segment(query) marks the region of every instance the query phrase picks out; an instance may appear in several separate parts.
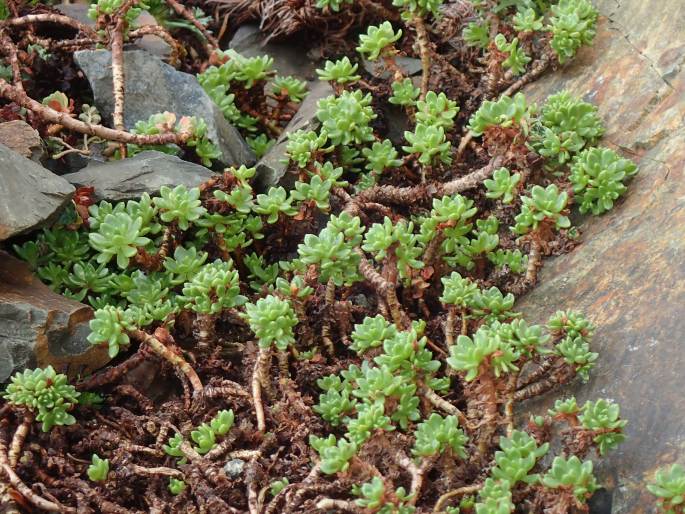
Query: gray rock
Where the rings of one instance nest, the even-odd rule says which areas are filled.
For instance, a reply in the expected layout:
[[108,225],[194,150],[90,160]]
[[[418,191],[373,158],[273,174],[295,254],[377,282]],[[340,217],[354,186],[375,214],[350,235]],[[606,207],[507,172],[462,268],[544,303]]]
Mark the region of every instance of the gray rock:
[[[547,261],[540,275],[540,285],[523,299],[520,308],[532,322],[544,321],[556,309],[582,310],[597,326],[592,346],[600,356],[587,384],[578,384],[563,390],[563,396],[576,395],[579,403],[588,399],[611,398],[621,405],[621,416],[628,420],[625,443],[598,462],[595,470],[606,486],[613,514],[654,513],[655,499],[643,486],[654,479],[655,468],[677,462],[685,464],[685,438],[682,415],[685,410],[685,353],[682,346],[685,329],[685,141],[685,53],[682,36],[685,31],[685,2],[674,0],[596,0],[602,15],[595,44],[582,50],[571,64],[530,85],[526,92],[532,103],[566,87],[574,94],[596,103],[608,129],[602,143],[637,161],[641,169],[630,184],[626,196],[606,215],[588,218],[581,226],[584,242],[571,253]],[[559,394],[542,398],[540,409],[548,407]]]
[[307,80],[316,78],[315,72],[316,66],[314,61],[308,57],[307,49],[291,42],[287,44],[271,43],[264,43],[264,37],[259,28],[258,24],[244,24],[237,30],[229,44],[229,48],[233,49],[246,57],[250,57],[268,55],[274,59],[274,69],[281,75],[290,75]]
[[225,464],[223,468],[226,475],[231,478],[235,478],[239,477],[242,473],[245,465],[245,461],[238,459],[232,459]]
[[92,346],[86,339],[89,333],[88,321],[92,318],[92,309],[84,304],[68,299],[53,292],[30,272],[28,265],[4,252],[0,252],[0,383],[6,381],[14,372],[29,368],[51,365],[57,370],[73,376],[94,371],[109,361],[105,348]]
[[0,241],[29,231],[47,224],[54,220],[60,210],[71,198],[74,192],[74,187],[64,180],[27,158],[22,156],[0,143]]
[[45,149],[41,138],[38,132],[26,122],[22,120],[7,121],[9,122],[0,123],[0,143],[6,146],[12,150],[38,163],[45,157]]
[[[216,143],[222,153],[221,163],[228,166],[252,165],[255,160],[253,153],[237,130],[226,120],[219,109],[204,91],[193,75],[180,72],[144,50],[130,50],[124,52],[125,96],[124,125],[129,130],[140,120],[147,120],[150,115],[166,111],[172,112],[179,116],[197,116],[207,122],[209,138]],[[85,74],[93,91],[95,105],[101,112],[105,120],[111,122],[114,106],[111,61],[111,53],[106,50],[85,50],[74,53],[75,61]]]
[[[422,71],[422,67],[420,59],[398,56],[395,61],[404,74],[410,77],[416,75]],[[362,62],[365,70],[372,75],[385,79],[392,77],[392,72],[387,70],[382,60],[372,61],[365,59]]]
[[62,3],[55,6],[62,14],[71,17],[88,26],[95,27],[95,21],[88,16],[89,4],[87,3]]
[[177,157],[156,151],[145,151],[130,158],[122,160],[103,163],[93,162],[80,171],[62,176],[76,187],[91,186],[95,187],[94,196],[97,200],[119,201],[139,198],[143,193],[156,194],[162,186],[175,186],[181,184],[189,188],[197,186],[215,175],[205,167],[185,161]]
[[286,127],[274,146],[264,155],[257,164],[257,175],[256,180],[258,189],[263,190],[278,184],[288,185],[295,180],[293,176],[286,176],[287,165],[283,163],[289,133],[302,129],[318,129],[319,123],[316,118],[317,102],[321,99],[334,93],[332,87],[326,82],[319,81],[311,84],[309,93],[302,103],[298,111]]

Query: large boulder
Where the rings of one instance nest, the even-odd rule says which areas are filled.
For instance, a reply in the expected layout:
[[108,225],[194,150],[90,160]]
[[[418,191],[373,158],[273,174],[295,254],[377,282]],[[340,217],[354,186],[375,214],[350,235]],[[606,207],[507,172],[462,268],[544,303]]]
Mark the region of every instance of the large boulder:
[[89,333],[88,321],[93,317],[92,309],[85,305],[56,294],[31,273],[27,264],[0,250],[0,383],[5,382],[14,372],[29,368],[51,365],[59,371],[68,373],[72,377],[89,373],[105,365],[109,359],[105,348],[92,346],[86,339]]
[[205,167],[185,161],[177,157],[156,151],[145,151],[130,158],[104,163],[94,162],[78,172],[67,174],[62,177],[77,187],[88,186],[93,186],[95,190],[93,196],[97,200],[119,201],[139,198],[145,192],[154,195],[164,186],[184,185],[189,188],[197,186],[211,178],[214,174]]
[[[611,500],[606,512],[621,513],[654,512],[654,498],[646,491],[645,483],[652,480],[657,467],[676,462],[685,463],[685,441],[682,428],[685,405],[685,352],[683,346],[685,327],[685,76],[685,4],[680,0],[595,0],[603,15],[594,46],[583,50],[571,65],[529,86],[526,94],[538,100],[564,88],[597,104],[608,130],[602,143],[639,162],[640,171],[630,185],[625,199],[606,215],[582,222],[583,244],[570,253],[547,261],[540,277],[540,285],[519,304],[527,316],[540,322],[556,309],[575,309],[585,312],[598,327],[593,341],[600,356],[589,382],[563,391],[582,400],[603,397],[615,399],[628,422],[626,442],[598,464],[598,472],[609,486],[604,498]],[[553,398],[550,394],[538,407],[547,407]]]
[[[196,116],[203,119],[207,124],[209,138],[218,145],[222,155],[220,160],[226,166],[252,165],[255,160],[253,153],[237,130],[225,118],[219,109],[209,97],[193,75],[178,71],[158,58],[143,50],[129,50],[124,52],[125,99],[124,110],[124,126],[130,130],[138,120],[147,120],[150,115],[166,111],[172,112],[179,116]],[[95,105],[103,115],[104,119],[111,123],[114,105],[111,58],[111,52],[104,50],[83,50],[74,53],[74,60],[83,71],[93,91]]]
[[0,241],[24,233],[51,223],[56,217],[63,206],[69,202],[75,190],[68,182],[27,158],[0,144]]

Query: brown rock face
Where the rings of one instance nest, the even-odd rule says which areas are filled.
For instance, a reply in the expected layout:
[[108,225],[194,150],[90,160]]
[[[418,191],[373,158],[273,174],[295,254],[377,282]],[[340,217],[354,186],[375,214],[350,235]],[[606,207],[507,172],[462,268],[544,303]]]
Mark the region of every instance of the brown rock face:
[[0,252],[0,383],[6,381],[11,374],[22,369],[52,365],[56,370],[67,373],[72,377],[89,373],[103,366],[108,360],[106,349],[94,347],[85,339],[89,333],[88,322],[92,317],[92,308],[54,293],[31,273],[27,265],[4,252]]
[[654,468],[674,462],[685,464],[683,417],[685,410],[685,260],[685,28],[685,3],[681,0],[597,0],[603,16],[594,47],[583,50],[573,64],[530,86],[526,94],[538,100],[564,88],[597,104],[608,129],[603,143],[639,163],[640,171],[630,185],[627,197],[605,216],[588,218],[582,225],[584,243],[571,253],[547,262],[540,278],[540,285],[520,303],[525,315],[540,322],[557,309],[581,310],[598,325],[594,343],[600,357],[589,383],[566,390],[563,394],[576,394],[579,401],[601,397],[612,398],[620,403],[623,416],[629,420],[626,442],[599,465],[598,470],[610,490],[613,513],[653,512],[654,500],[643,485],[653,479]]
[[40,161],[44,154],[42,141],[38,132],[27,123],[21,120],[8,121],[0,124],[0,142],[12,150],[36,162]]

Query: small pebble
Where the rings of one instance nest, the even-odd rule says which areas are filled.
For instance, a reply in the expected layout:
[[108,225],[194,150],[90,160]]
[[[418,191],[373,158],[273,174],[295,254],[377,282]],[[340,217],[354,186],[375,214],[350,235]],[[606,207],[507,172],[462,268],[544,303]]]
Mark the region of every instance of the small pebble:
[[240,459],[233,459],[229,461],[224,465],[224,471],[228,476],[232,478],[236,478],[242,474],[243,469],[245,465],[244,461]]

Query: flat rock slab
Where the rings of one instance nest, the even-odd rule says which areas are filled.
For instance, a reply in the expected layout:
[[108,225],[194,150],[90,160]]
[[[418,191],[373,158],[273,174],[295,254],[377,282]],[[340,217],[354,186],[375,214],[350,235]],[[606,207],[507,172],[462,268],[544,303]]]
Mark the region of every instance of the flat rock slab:
[[92,308],[56,294],[31,273],[27,264],[4,252],[0,252],[0,383],[5,382],[13,373],[24,369],[52,365],[56,370],[68,373],[71,377],[91,372],[105,365],[109,359],[105,348],[92,346],[86,338],[90,332],[88,322],[93,316]]
[[[620,403],[622,414],[628,421],[626,441],[598,465],[598,472],[608,486],[606,506],[594,512],[621,514],[654,511],[654,498],[644,489],[658,467],[675,462],[685,465],[685,431],[682,419],[685,412],[685,346],[685,150],[685,3],[680,0],[597,0],[603,15],[594,47],[583,50],[573,64],[528,87],[527,94],[538,100],[564,88],[597,104],[608,129],[603,143],[639,163],[640,171],[630,185],[626,198],[605,216],[588,218],[582,225],[583,244],[569,254],[547,261],[540,277],[540,285],[522,300],[519,308],[534,321],[542,321],[558,308],[582,310],[598,326],[593,344],[601,356],[589,382],[564,390],[561,394],[575,394],[580,401],[602,397],[611,398]],[[547,406],[554,400],[551,395],[540,402]]]
[[177,157],[156,151],[146,151],[127,159],[102,163],[93,162],[82,170],[62,176],[76,187],[93,186],[95,189],[93,197],[97,200],[119,201],[124,200],[137,199],[146,192],[154,196],[164,186],[184,185],[189,188],[196,187],[215,175],[205,167],[185,161]]
[[0,144],[0,241],[24,233],[51,223],[56,217],[61,209],[71,198],[74,192],[74,187],[66,181],[29,159]]
[[[254,155],[240,134],[224,117],[219,109],[204,91],[194,76],[178,71],[158,58],[143,50],[129,50],[124,52],[125,97],[124,124],[127,129],[132,129],[137,121],[148,119],[150,115],[167,111],[175,113],[179,119],[182,116],[197,116],[207,123],[209,138],[220,147],[222,164],[229,166],[252,165],[255,161]],[[111,59],[111,52],[104,50],[83,50],[74,53],[75,61],[85,74],[93,91],[95,104],[105,119],[111,122],[114,106]]]

